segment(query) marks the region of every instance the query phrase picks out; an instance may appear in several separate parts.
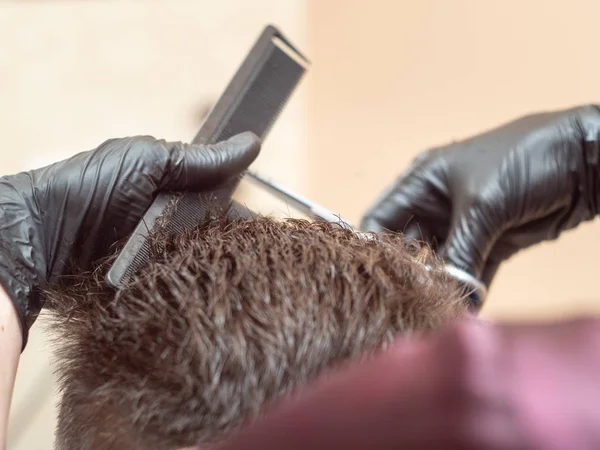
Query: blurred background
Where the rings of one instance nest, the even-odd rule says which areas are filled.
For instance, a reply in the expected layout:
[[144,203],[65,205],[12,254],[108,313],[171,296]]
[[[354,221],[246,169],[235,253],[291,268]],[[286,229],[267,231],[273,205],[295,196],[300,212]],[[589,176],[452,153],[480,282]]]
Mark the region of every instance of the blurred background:
[[[185,141],[193,137],[207,109],[216,99],[266,23],[276,24],[314,63],[270,136],[254,168],[358,224],[361,214],[421,150],[478,133],[526,113],[600,101],[600,61],[597,57],[597,19],[600,15],[598,0],[422,0],[418,2],[403,0],[221,0],[107,1],[93,0],[0,0],[0,128],[0,169],[3,174],[39,167],[95,147],[108,138],[140,134]],[[600,311],[595,278],[599,268],[595,252],[600,250],[600,227],[596,221],[566,234],[558,241],[523,252],[501,268],[483,313],[486,318],[509,320],[546,319]],[[19,369],[9,431],[9,449],[52,449],[57,399],[51,365],[51,345],[41,319],[36,325]],[[291,210],[245,184],[238,198],[261,212],[287,216]]]

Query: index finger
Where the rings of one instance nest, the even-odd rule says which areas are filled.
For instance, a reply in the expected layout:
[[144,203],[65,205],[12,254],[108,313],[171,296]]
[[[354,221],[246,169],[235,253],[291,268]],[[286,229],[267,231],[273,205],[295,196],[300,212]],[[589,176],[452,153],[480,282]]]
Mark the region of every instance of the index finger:
[[431,244],[445,240],[451,218],[451,206],[447,195],[440,182],[426,169],[414,168],[405,175],[400,177],[377,199],[364,216],[361,222],[361,229],[369,231],[379,232],[383,231],[402,232],[408,237],[426,241]]

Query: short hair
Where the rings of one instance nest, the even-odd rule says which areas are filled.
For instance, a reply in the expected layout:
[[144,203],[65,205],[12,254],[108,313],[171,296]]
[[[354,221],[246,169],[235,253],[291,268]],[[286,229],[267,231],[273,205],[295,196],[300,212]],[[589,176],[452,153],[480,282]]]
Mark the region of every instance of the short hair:
[[464,292],[443,270],[434,255],[426,248],[395,233],[366,238],[334,224],[293,219],[284,220],[258,217],[247,219],[210,221],[182,234],[158,231],[152,235],[153,249],[150,260],[129,284],[115,292],[103,280],[109,260],[92,273],[78,274],[46,295],[57,337],[56,365],[61,393],[56,439],[56,449],[174,449],[196,445],[209,446],[222,440],[241,425],[257,418],[265,407],[312,380],[332,366],[366,357],[391,342],[395,337],[437,329],[467,310]]

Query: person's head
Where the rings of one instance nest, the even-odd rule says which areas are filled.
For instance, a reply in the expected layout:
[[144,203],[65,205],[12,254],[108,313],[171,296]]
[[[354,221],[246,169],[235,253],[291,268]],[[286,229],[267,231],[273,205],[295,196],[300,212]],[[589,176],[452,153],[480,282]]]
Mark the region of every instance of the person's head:
[[57,368],[62,392],[57,433],[57,449],[175,449],[196,445],[207,447],[223,439],[241,424],[256,418],[265,407],[334,365],[364,357],[390,342],[395,336],[428,331],[441,326],[467,310],[462,290],[441,268],[428,249],[403,239],[402,235],[383,235],[377,239],[366,239],[329,223],[257,218],[244,220],[209,222],[181,235],[158,232],[153,235],[154,249],[149,262],[132,282],[117,292],[104,283],[105,264],[93,274],[80,274],[47,295],[58,335]]

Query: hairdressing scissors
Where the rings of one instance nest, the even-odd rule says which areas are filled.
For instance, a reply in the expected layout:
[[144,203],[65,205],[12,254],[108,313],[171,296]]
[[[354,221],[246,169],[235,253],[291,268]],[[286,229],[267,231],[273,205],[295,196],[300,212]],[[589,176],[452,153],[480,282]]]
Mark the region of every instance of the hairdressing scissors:
[[[248,169],[245,174],[248,178],[267,190],[280,199],[290,204],[304,214],[314,219],[337,223],[342,227],[353,231],[357,234],[367,236],[367,234],[357,230],[339,215],[332,212],[326,208],[305,197],[293,192],[286,188]],[[445,269],[449,275],[453,277],[466,287],[469,300],[470,306],[477,310],[481,308],[487,294],[487,288],[485,284],[469,273],[453,265],[445,264]]]

